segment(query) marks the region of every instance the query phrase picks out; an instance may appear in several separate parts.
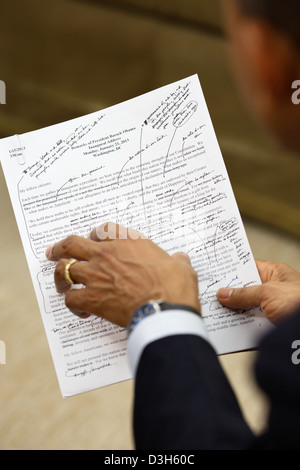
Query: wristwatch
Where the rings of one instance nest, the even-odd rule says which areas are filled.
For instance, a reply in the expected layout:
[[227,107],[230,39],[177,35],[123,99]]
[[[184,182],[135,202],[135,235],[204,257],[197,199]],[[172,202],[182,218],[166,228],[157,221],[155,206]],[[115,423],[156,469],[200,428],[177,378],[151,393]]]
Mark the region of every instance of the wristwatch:
[[163,312],[169,310],[181,310],[188,311],[195,314],[200,315],[200,312],[196,309],[192,307],[186,305],[170,303],[166,302],[163,300],[149,300],[148,302],[137,309],[134,313],[127,327],[127,338],[138,324],[142,320],[147,317],[154,314]]

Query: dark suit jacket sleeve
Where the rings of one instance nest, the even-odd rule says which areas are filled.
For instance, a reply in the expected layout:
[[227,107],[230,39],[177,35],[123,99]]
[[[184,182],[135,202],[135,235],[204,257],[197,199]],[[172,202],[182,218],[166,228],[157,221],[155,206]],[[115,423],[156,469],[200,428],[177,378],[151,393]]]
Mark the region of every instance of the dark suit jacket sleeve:
[[260,344],[256,372],[258,383],[270,399],[270,413],[267,432],[256,438],[249,429],[244,420],[232,390],[225,376],[214,351],[205,339],[193,335],[171,336],[154,342],[147,346],[143,353],[137,370],[135,387],[134,428],[137,449],[182,449],[247,449],[256,450],[260,449],[281,450],[300,449],[300,310],[288,320],[268,334]]
[[275,329],[272,333],[265,337],[260,345],[256,368],[256,374],[258,383],[267,395],[270,401],[270,411],[268,427],[266,433],[255,441],[255,447],[259,448],[279,450],[300,450],[300,310]]
[[143,353],[136,373],[134,415],[134,429],[136,449],[158,450],[165,449],[171,450],[224,449],[242,449],[251,447],[254,437],[244,420],[234,394],[220,365],[215,352],[207,341],[200,337],[192,335],[178,335],[167,337],[156,341],[147,346]]

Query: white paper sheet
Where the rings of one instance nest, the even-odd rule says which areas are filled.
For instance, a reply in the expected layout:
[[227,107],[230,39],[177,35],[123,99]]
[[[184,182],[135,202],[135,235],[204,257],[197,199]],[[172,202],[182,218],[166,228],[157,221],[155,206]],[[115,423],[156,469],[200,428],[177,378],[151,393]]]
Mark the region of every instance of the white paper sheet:
[[171,254],[177,251],[187,251],[198,274],[202,313],[213,344],[219,354],[256,347],[259,336],[269,324],[259,309],[240,313],[232,312],[220,305],[216,298],[217,288],[227,286],[237,287],[259,284],[260,280],[234,196],[197,75],[183,80],[107,109],[73,120],[22,135],[9,137],[0,141],[1,161],[32,278],[62,394],[66,397],[131,378],[127,363],[125,331],[97,317],[82,320],[70,313],[64,304],[64,296],[56,293],[53,279],[54,265],[45,258],[45,248],[71,234],[87,236],[95,226],[108,221],[113,221],[142,232]]

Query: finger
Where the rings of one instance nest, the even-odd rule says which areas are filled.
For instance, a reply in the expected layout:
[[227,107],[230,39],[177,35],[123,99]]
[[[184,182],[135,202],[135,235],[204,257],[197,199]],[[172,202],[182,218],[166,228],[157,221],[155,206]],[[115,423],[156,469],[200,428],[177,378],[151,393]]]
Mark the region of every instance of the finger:
[[174,253],[172,256],[172,258],[174,258],[180,262],[181,262],[188,266],[191,266],[191,262],[190,258],[188,254],[184,252],[177,252],[179,253]]
[[98,249],[94,242],[85,238],[73,235],[47,248],[46,252],[46,256],[48,260],[53,261],[58,261],[64,258],[72,258],[80,260],[89,260],[95,254]]
[[133,239],[135,240],[139,238],[147,238],[139,232],[133,229],[125,227],[119,224],[112,222],[106,222],[94,228],[90,234],[88,238],[92,240],[97,242],[102,241],[110,241],[118,239]]
[[107,308],[103,309],[103,315],[102,312],[102,308],[101,295],[99,290],[95,290],[87,288],[84,288],[80,290],[69,290],[65,297],[65,302],[68,309],[73,313],[78,316],[82,318],[86,318],[91,315],[95,315],[98,317],[103,318],[122,327],[126,327],[128,323],[130,317],[125,314],[120,314],[119,308],[118,310],[108,312]]
[[217,298],[223,305],[233,309],[259,307],[262,299],[262,285],[258,286],[253,286],[249,287],[232,289],[233,288],[221,288],[217,293]]
[[73,289],[75,290],[70,290],[66,293],[65,300],[66,307],[75,315],[81,318],[85,319],[91,316],[93,314],[85,310],[86,300],[86,296],[85,289],[77,290],[79,289]]
[[[56,289],[58,293],[65,293],[69,290],[71,286],[65,276],[66,272],[66,268],[70,260],[68,259],[63,259],[58,262],[54,273],[54,277]],[[87,277],[85,273],[85,267],[83,262],[77,261],[69,267],[68,271],[70,277],[74,284],[86,284],[87,280]]]
[[263,283],[267,282],[272,279],[273,275],[276,265],[277,264],[271,261],[260,260],[256,259],[258,260],[255,260],[256,264],[261,280]]

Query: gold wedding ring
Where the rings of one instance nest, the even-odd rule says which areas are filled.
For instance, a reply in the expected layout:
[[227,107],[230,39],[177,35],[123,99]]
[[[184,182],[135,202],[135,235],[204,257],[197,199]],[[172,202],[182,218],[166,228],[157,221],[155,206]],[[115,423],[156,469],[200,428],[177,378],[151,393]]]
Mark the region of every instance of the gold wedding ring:
[[68,283],[68,284],[73,285],[74,283],[70,275],[70,268],[73,264],[77,262],[79,260],[71,260],[70,263],[69,261],[65,267],[64,275],[65,279]]

